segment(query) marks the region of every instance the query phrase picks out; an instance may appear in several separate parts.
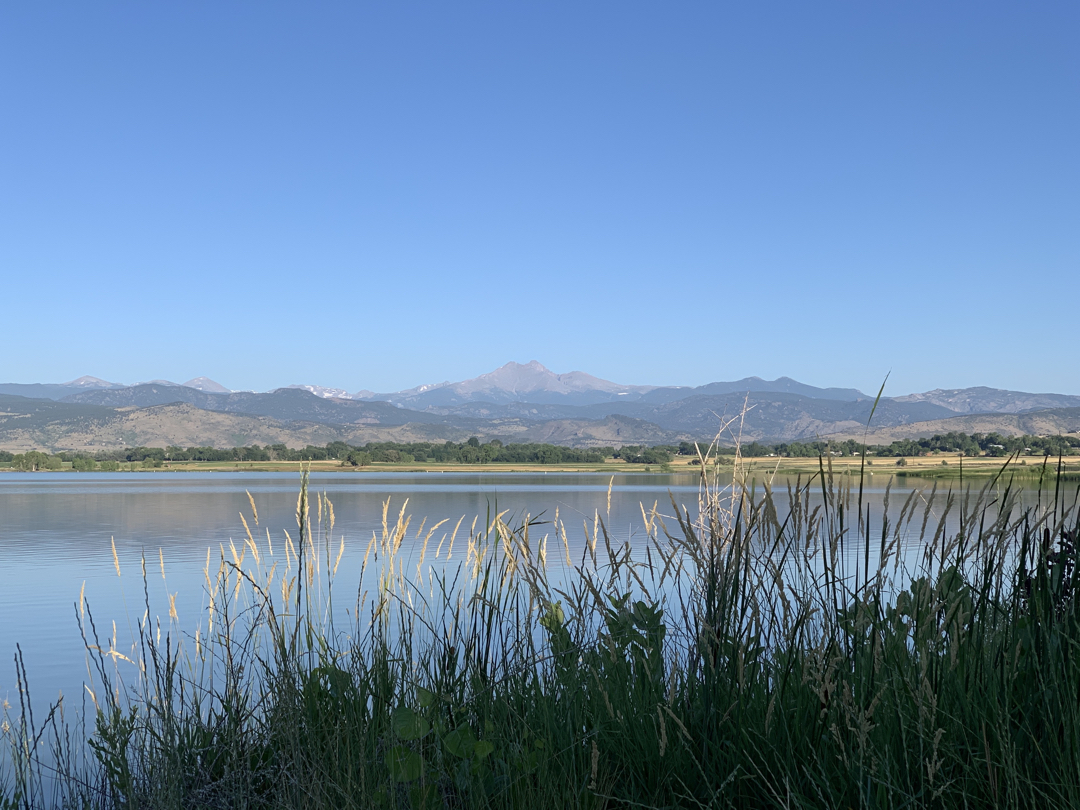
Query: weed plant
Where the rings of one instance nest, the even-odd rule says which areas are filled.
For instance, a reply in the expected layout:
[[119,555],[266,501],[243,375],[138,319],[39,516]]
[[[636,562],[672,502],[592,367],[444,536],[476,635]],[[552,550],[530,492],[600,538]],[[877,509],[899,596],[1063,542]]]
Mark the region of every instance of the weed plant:
[[344,545],[334,544],[334,505],[301,489],[295,535],[263,539],[253,501],[243,546],[223,551],[216,573],[208,566],[206,631],[185,637],[175,620],[142,620],[134,655],[119,651],[116,636],[103,640],[85,601],[78,610],[93,674],[87,720],[64,720],[62,706],[36,725],[27,705],[6,710],[4,732],[10,755],[0,794],[2,807],[169,808],[889,808],[1080,807],[1080,676],[1076,509],[1060,488],[1051,501],[1026,508],[1002,477],[977,490],[909,495],[892,520],[888,493],[874,532],[859,482],[821,471],[779,493],[740,483],[721,489],[714,465],[704,458],[698,509],[641,510],[646,540],[637,549],[613,542],[602,514],[590,522],[584,554],[573,560],[563,521],[510,520],[506,513],[414,530],[404,506],[395,520],[384,505],[382,530],[367,547],[361,581],[372,589],[346,593],[334,578]]

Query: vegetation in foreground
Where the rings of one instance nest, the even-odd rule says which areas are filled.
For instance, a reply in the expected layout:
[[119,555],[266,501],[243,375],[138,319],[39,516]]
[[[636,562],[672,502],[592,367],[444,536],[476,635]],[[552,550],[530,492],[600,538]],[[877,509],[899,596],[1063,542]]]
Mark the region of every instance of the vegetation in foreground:
[[[415,528],[403,511],[370,541],[359,595],[339,589],[332,503],[300,492],[296,535],[263,542],[254,508],[245,546],[230,549],[207,579],[211,596],[207,623],[194,637],[182,635],[174,621],[144,620],[133,654],[100,637],[87,604],[79,609],[95,678],[89,754],[81,755],[80,725],[63,726],[60,709],[38,726],[25,710],[4,719],[9,758],[1,795],[7,807],[358,807],[415,808],[620,807],[1080,807],[1080,678],[1076,495],[1021,510],[1016,492],[999,478],[978,491],[911,493],[893,518],[888,503],[874,531],[858,491],[825,471],[783,493],[721,490],[705,475],[697,516],[672,504],[672,516],[642,509],[644,552],[613,543],[601,514],[589,522],[587,548],[574,560],[559,516],[551,524],[500,514],[478,522]],[[48,779],[43,742],[50,740],[60,775]],[[351,604],[347,627],[334,622],[343,598]]]

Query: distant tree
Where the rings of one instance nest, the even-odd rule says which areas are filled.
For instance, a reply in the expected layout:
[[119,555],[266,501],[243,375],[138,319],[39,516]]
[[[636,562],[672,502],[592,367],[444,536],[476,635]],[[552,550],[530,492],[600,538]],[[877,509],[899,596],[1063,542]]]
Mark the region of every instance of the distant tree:
[[370,453],[353,448],[346,454],[341,466],[364,467],[370,465],[372,461],[372,457]]
[[[30,472],[51,469],[50,464],[50,457],[39,451],[29,451],[23,454],[14,456],[12,460],[13,466],[18,469]],[[56,469],[60,468],[60,457],[56,457]]]
[[349,445],[342,441],[335,441],[327,444],[325,449],[328,458],[333,459],[341,459],[345,458],[350,450]]
[[624,446],[617,451],[617,457],[621,458],[628,463],[637,464],[664,464],[671,461],[671,453],[663,447]]

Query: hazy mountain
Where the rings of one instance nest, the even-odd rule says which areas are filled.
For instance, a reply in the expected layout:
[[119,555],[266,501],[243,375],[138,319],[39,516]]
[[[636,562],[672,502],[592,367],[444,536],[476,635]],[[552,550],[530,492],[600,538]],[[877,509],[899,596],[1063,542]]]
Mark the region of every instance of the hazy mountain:
[[[627,402],[651,418],[620,413],[601,414],[601,406],[535,406],[547,414],[529,413],[526,402],[488,408],[514,408],[534,418],[504,413],[476,415],[417,412],[388,403],[327,400],[298,389],[283,389],[267,394],[210,394],[179,386],[137,386],[133,388],[82,392],[74,397],[98,402],[35,399],[0,395],[0,448],[13,450],[116,449],[137,444],[230,446],[251,443],[321,444],[338,439],[359,445],[369,441],[462,441],[470,436],[507,441],[540,441],[579,446],[672,443],[687,439],[710,440],[723,422],[740,415],[747,395],[698,396],[660,405]],[[745,416],[733,422],[721,439],[726,444],[734,439],[774,441],[810,440],[832,436],[862,437],[872,403],[814,399],[794,394],[751,394]],[[1057,433],[1080,430],[1080,408],[1012,414],[969,415],[939,418],[953,412],[932,403],[880,402],[868,441],[885,443],[895,438],[948,432]],[[169,397],[172,403],[138,406],[131,404]],[[198,402],[174,400],[178,393]],[[568,410],[577,415],[551,417]]]
[[45,398],[29,398],[16,395],[0,394],[0,425],[29,424],[40,426],[60,420],[81,419],[92,420],[106,418],[112,415],[113,410],[105,407],[61,402]]
[[[30,399],[16,405],[0,396],[0,448],[18,452],[34,449],[52,452],[61,450],[88,451],[111,450],[140,445],[164,447],[169,445],[230,447],[235,445],[284,443],[292,447],[302,447],[308,444],[319,445],[338,440],[360,445],[372,441],[463,441],[474,433],[460,427],[411,423],[404,425],[333,425],[311,422],[284,422],[268,417],[203,410],[185,402],[132,410],[102,408],[98,406]],[[45,402],[47,407],[26,405]]]
[[266,416],[283,421],[306,421],[327,424],[353,424],[357,423],[402,425],[409,422],[434,423],[445,421],[437,415],[410,411],[385,402],[351,401],[324,399],[304,390],[284,388],[267,393],[237,392],[226,394],[212,394],[182,386],[140,385],[126,388],[82,392],[64,397],[63,402],[90,404],[114,408],[143,408],[182,402],[210,411]]
[[686,440],[692,440],[694,436],[664,429],[646,421],[619,415],[612,415],[599,420],[565,419],[540,422],[513,436],[513,441],[545,443],[577,447],[616,447],[628,444],[638,445],[673,444]]
[[[11,448],[118,447],[135,443],[210,444],[280,441],[296,446],[323,436],[351,441],[404,440],[408,436],[459,441],[471,435],[514,441],[546,441],[583,446],[666,443],[687,439],[710,440],[728,420],[737,417],[721,440],[804,441],[833,435],[862,436],[874,401],[856,389],[813,387],[785,377],[770,381],[755,377],[694,387],[622,385],[580,372],[557,374],[535,361],[524,364],[512,363],[470,380],[419,387],[394,394],[376,395],[310,385],[292,386],[265,393],[233,392],[203,376],[181,385],[163,380],[126,387],[89,376],[57,385],[0,384],[0,446]],[[934,391],[880,400],[874,413],[870,441],[954,430],[1046,433],[1071,430],[1080,409],[1080,397],[1056,394],[1034,394],[981,387]]]
[[97,406],[63,403],[44,398],[33,399],[15,395],[0,394],[0,447],[15,452],[21,452],[32,449],[54,450],[66,447],[66,436],[75,431],[94,436],[117,414],[114,410]]
[[[760,392],[747,394],[735,393],[717,396],[697,395],[657,406],[645,402],[629,403],[620,409],[621,413],[648,421],[668,430],[690,433],[697,438],[712,438],[723,423],[740,415],[745,405],[747,410],[742,420],[742,435],[749,438],[785,440],[812,439],[824,434],[865,426],[874,402],[868,399],[853,401],[818,399],[797,394]],[[874,425],[898,425],[953,415],[946,408],[928,403],[899,404],[884,400],[878,404],[873,421]],[[729,431],[727,439],[734,438]]]
[[[643,399],[581,406],[526,403],[472,403],[446,408],[429,408],[427,412],[478,419],[525,419],[533,421],[599,419],[614,415],[621,415],[650,422],[666,430],[692,434],[696,438],[710,438],[725,420],[741,413],[744,404],[749,408],[743,427],[757,438],[811,438],[824,432],[833,432],[855,425],[866,425],[874,400],[830,400],[790,393],[740,393],[721,395],[693,394],[681,399],[657,403]],[[874,425],[893,425],[950,417],[954,412],[929,402],[899,403],[892,400],[881,400],[874,414]]]
[[770,382],[756,377],[730,382],[716,382],[697,387],[629,385],[612,382],[578,371],[558,375],[535,360],[525,364],[510,362],[494,371],[469,380],[428,385],[390,394],[357,393],[355,398],[390,401],[417,410],[445,408],[468,403],[483,402],[497,405],[516,402],[540,405],[583,405],[642,401],[657,404],[675,401],[698,395],[720,395],[732,393],[763,392],[792,393],[813,398],[857,401],[867,396],[856,389],[816,388],[785,377]]
[[208,393],[224,394],[231,393],[231,391],[215,381],[203,376],[191,379],[181,385]]
[[121,384],[109,382],[92,376],[83,376],[79,378],[60,385],[64,387],[82,389],[89,389],[119,387]]
[[[0,449],[22,452],[32,449],[50,451],[69,450],[94,452],[140,445],[164,447],[169,445],[230,447],[235,445],[285,443],[293,448],[339,440],[358,445],[374,441],[450,441],[461,442],[474,435],[485,441],[495,438],[508,442],[551,441],[578,446],[595,446],[668,442],[686,438],[643,422],[623,417],[611,417],[605,420],[558,420],[542,424],[520,420],[421,422],[331,424],[311,421],[285,421],[266,416],[206,410],[185,402],[134,409],[112,409],[96,405],[0,396]],[[413,412],[385,405],[397,414],[409,414]]]
[[79,391],[109,388],[121,386],[95,377],[84,376],[75,380],[59,384],[43,384],[39,383],[27,384],[12,383],[0,384],[0,394],[26,397],[58,400],[68,395]]
[[622,397],[637,398],[655,386],[632,386],[615,383],[578,371],[561,374],[554,373],[535,360],[525,364],[510,362],[494,371],[469,380],[453,383],[448,382],[423,386],[391,394],[377,394],[372,397],[419,410],[429,407],[443,407],[469,402],[532,402],[544,404],[584,404],[609,401]]
[[[581,406],[634,403],[661,405],[698,396],[725,396],[735,394],[794,394],[813,399],[854,402],[873,398],[854,388],[818,388],[783,376],[773,381],[751,376],[737,381],[718,381],[699,386],[626,385],[598,378],[583,372],[555,373],[535,360],[525,364],[510,362],[494,371],[469,380],[424,385],[398,392],[378,394],[365,389],[351,394],[344,389],[312,385],[292,385],[287,388],[306,391],[324,399],[390,402],[413,410],[442,412],[479,403],[481,410],[524,403],[549,418],[577,418],[580,414],[570,411],[546,411],[542,406]],[[894,402],[908,404],[924,403],[944,407],[954,413],[1019,413],[1042,409],[1080,406],[1080,396],[1046,393],[1030,393],[981,387],[962,389],[940,389],[890,398]],[[212,394],[232,394],[230,390],[205,376],[191,379],[181,385],[165,379],[127,386],[88,376],[60,384],[0,384],[0,393],[40,398],[61,399],[80,392],[137,388],[146,385],[174,388],[185,387]],[[618,412],[604,409],[602,415]]]
[[[979,414],[956,416],[951,418],[920,422],[899,426],[881,427],[870,431],[866,439],[869,444],[888,444],[896,440],[923,438],[955,432],[962,432],[967,434],[996,432],[1006,436],[1037,435],[1058,435],[1080,433],[1080,407],[1076,407],[1017,413]],[[849,434],[838,434],[836,438],[855,438],[861,441],[863,437],[862,431]]]
[[963,389],[937,389],[924,393],[914,394],[893,398],[897,402],[926,402],[942,406],[957,413],[967,414],[982,413],[1019,413],[1037,410],[1080,407],[1080,396],[1042,393],[1036,394],[984,387],[974,387]]
[[323,398],[346,399],[360,399],[363,397],[355,397],[347,391],[343,389],[330,388],[314,385],[290,385],[285,388],[303,390]]
[[74,389],[62,384],[43,384],[37,383],[33,384],[5,383],[0,385],[0,395],[15,396],[29,398],[57,400],[83,389]]
[[712,396],[731,394],[764,393],[787,393],[801,395],[809,398],[848,401],[867,399],[867,395],[856,389],[832,388],[820,388],[801,383],[788,377],[783,377],[770,381],[754,376],[731,382],[715,382],[692,388],[684,387],[660,387],[649,391],[640,398],[643,402],[658,403],[671,402],[697,395]]
[[179,402],[186,402],[202,408],[213,410],[213,401],[219,395],[209,394],[197,389],[166,382],[156,382],[116,388],[92,390],[66,394],[61,401],[69,403],[90,404],[113,408],[142,408]]

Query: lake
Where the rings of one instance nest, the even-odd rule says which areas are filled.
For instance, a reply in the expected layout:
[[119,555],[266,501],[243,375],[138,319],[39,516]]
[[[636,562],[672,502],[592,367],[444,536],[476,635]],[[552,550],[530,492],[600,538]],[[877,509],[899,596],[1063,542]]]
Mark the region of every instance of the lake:
[[[259,513],[261,539],[280,544],[287,529],[295,536],[295,512],[300,477],[291,473],[12,473],[0,475],[0,657],[0,696],[18,706],[13,657],[18,643],[24,655],[35,706],[55,699],[58,693],[81,695],[86,672],[85,653],[76,620],[76,604],[83,588],[102,637],[112,634],[115,620],[120,641],[130,637],[144,611],[141,557],[146,556],[152,615],[168,613],[166,594],[175,594],[181,625],[194,631],[206,602],[204,570],[209,549],[215,571],[221,548],[246,537],[239,513],[251,518],[249,492]],[[374,531],[381,532],[383,503],[390,499],[391,523],[406,500],[413,522],[406,542],[411,544],[420,522],[448,519],[450,528],[464,515],[466,529],[474,517],[509,509],[511,526],[525,515],[549,521],[557,514],[565,522],[572,556],[579,561],[586,541],[582,523],[607,514],[609,475],[590,473],[414,473],[344,472],[311,474],[310,490],[328,495],[335,509],[334,547],[344,537],[345,549],[338,581],[355,594],[360,561]],[[609,530],[614,539],[637,544],[644,538],[641,503],[649,510],[656,501],[663,515],[672,515],[670,496],[696,513],[699,480],[695,474],[626,474],[616,475],[611,490]],[[911,489],[929,489],[930,483],[907,477],[893,481],[893,513]],[[877,522],[887,476],[868,480],[866,495]],[[548,553],[553,565],[565,567],[565,554]],[[114,541],[122,576],[118,579],[111,547]],[[532,536],[552,531],[550,526],[538,526]]]

